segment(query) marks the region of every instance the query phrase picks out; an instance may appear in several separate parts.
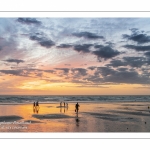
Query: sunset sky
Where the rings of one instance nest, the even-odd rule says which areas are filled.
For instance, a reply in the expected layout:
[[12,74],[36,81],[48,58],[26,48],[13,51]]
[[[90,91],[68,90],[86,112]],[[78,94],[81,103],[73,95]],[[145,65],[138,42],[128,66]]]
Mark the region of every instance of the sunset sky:
[[141,95],[150,95],[150,18],[48,18],[0,18],[0,94],[7,95],[77,95]]

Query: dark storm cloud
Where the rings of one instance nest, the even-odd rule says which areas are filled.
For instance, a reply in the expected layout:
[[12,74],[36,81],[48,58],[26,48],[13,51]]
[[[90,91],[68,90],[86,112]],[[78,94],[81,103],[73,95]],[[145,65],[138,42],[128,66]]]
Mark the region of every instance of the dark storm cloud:
[[73,46],[69,44],[60,44],[60,45],[56,47],[61,48],[69,48]]
[[18,18],[17,21],[21,23],[29,25],[32,24],[40,25],[42,23],[34,18]]
[[75,45],[74,48],[75,51],[80,52],[86,53],[90,52],[89,48],[93,45],[91,44],[85,44],[81,45]]
[[99,36],[93,33],[87,32],[81,32],[79,33],[73,33],[72,35],[76,36],[77,37],[82,37],[90,39],[104,39],[104,37],[103,36]]
[[8,59],[6,60],[2,60],[4,61],[12,63],[17,63],[17,64],[25,62],[25,61],[17,59]]
[[148,46],[143,46],[129,45],[124,45],[123,47],[127,48],[128,49],[132,49],[138,51],[149,51],[150,49],[150,45]]
[[137,30],[139,29],[131,29],[132,33],[131,35],[125,34],[122,35],[123,38],[126,39],[136,42],[139,44],[142,44],[150,42],[150,36],[148,36],[148,35],[143,33],[143,30],[141,33]]
[[100,50],[98,50],[91,52],[99,58],[109,59],[116,56],[120,54],[120,52],[111,48],[110,46],[103,46],[98,49]]
[[34,41],[37,41],[40,45],[44,47],[49,48],[55,45],[55,44],[52,40],[44,38],[45,37],[40,37],[33,35],[34,36],[30,36],[30,39]]

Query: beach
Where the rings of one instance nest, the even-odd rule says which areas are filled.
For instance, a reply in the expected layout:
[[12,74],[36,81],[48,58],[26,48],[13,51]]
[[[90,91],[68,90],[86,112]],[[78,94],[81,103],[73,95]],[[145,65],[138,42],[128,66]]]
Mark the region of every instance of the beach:
[[57,103],[39,103],[39,109],[37,110],[34,108],[32,103],[25,104],[21,104],[1,103],[0,106],[0,132],[150,132],[150,102],[138,102],[82,102],[78,104],[80,105],[78,115],[75,111],[75,104],[77,103],[72,102],[68,103],[68,107],[60,107],[60,103],[56,102]]

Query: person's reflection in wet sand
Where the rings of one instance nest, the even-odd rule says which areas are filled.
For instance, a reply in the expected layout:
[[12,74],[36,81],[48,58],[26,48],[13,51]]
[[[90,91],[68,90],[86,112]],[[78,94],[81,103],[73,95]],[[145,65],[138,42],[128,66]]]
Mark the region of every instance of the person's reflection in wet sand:
[[62,107],[60,107],[60,113],[62,113]]
[[40,107],[39,106],[35,106],[34,108],[33,106],[33,113],[37,113],[38,115]]
[[39,107],[40,106],[36,107],[36,112],[38,115],[39,111]]
[[37,108],[33,107],[33,113],[35,113],[36,109]]
[[80,122],[78,115],[78,112],[76,115],[76,120],[75,118],[76,122],[76,126],[79,126],[79,122]]
[[[64,106],[63,108],[63,112],[65,113],[66,112],[66,108]],[[60,107],[60,113],[62,113],[62,107]],[[67,110],[68,110],[68,109],[67,108]]]
[[65,112],[65,106],[64,108],[64,114]]

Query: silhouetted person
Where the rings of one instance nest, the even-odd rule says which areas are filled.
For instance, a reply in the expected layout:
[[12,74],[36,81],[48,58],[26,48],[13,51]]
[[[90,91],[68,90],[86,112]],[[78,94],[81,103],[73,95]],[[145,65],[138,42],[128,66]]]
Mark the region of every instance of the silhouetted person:
[[62,102],[60,102],[60,108],[62,106]]
[[36,104],[36,108],[38,106],[39,108],[39,104],[37,100]]
[[68,107],[68,103],[66,103],[66,107]]
[[34,101],[33,106],[34,108],[36,105]]
[[78,114],[79,108],[80,107],[78,103],[75,105],[75,112],[77,112]]
[[68,103],[66,103],[67,111],[68,109]]
[[65,101],[64,103],[64,108],[65,106]]

